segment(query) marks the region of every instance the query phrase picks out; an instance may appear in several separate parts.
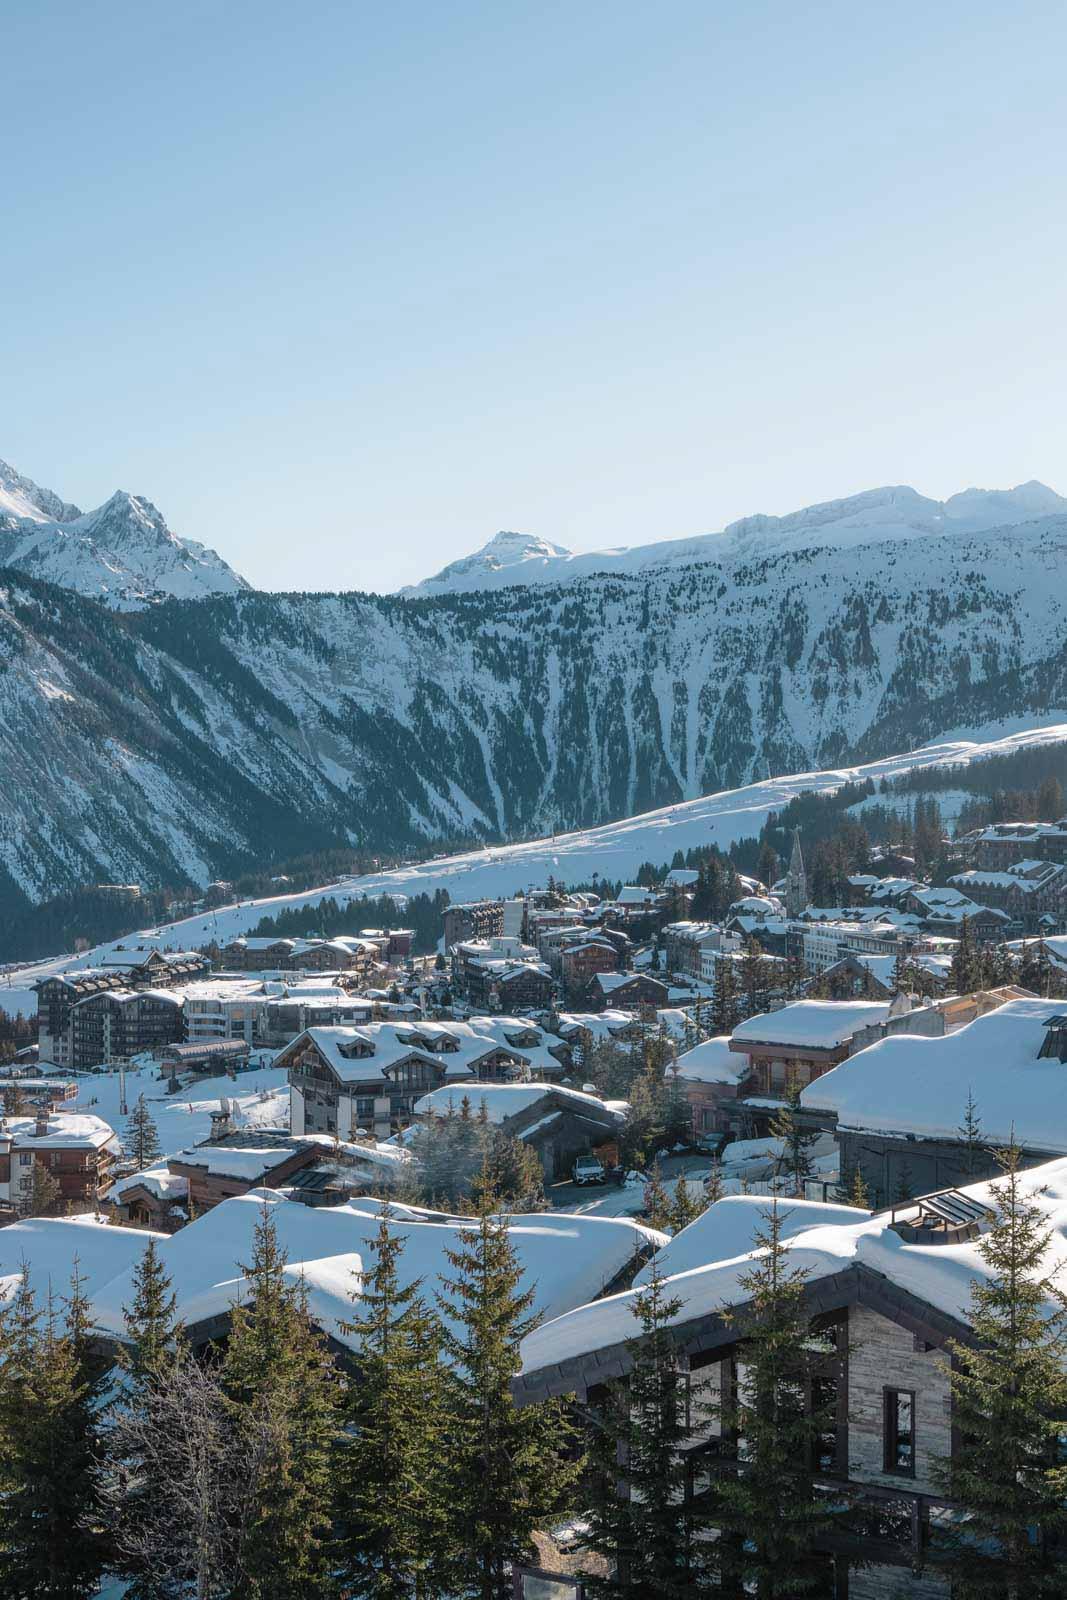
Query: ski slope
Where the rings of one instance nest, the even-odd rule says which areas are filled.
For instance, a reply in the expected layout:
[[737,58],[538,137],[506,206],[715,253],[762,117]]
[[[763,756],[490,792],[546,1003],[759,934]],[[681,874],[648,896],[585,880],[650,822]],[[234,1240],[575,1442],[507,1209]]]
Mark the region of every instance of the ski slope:
[[[342,903],[388,894],[401,901],[416,894],[445,889],[453,902],[510,895],[546,885],[550,875],[563,884],[593,881],[594,877],[630,880],[644,861],[669,862],[676,851],[714,843],[724,849],[743,837],[756,835],[771,811],[779,811],[793,798],[805,792],[831,793],[848,782],[897,776],[912,770],[941,765],[966,765],[973,761],[1047,743],[1067,742],[1067,722],[1003,731],[1003,727],[984,730],[974,737],[945,738],[914,751],[863,765],[783,776],[678,804],[602,826],[523,843],[496,846],[335,881],[308,891],[241,902],[130,935],[80,954],[56,957],[0,974],[0,1010],[30,1014],[37,1009],[32,985],[44,975],[95,965],[105,952],[142,946],[176,949],[227,941],[252,930],[262,919],[288,909],[314,906],[327,897]],[[353,909],[353,928],[358,927],[362,913]]]

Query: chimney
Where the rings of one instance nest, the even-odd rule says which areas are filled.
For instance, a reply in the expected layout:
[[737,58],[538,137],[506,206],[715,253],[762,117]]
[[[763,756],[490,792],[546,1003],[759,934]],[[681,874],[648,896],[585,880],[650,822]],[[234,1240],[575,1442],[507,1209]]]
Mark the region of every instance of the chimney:
[[39,1109],[36,1114],[34,1133],[35,1137],[40,1138],[45,1137],[48,1133],[48,1127],[49,1119],[47,1109]]

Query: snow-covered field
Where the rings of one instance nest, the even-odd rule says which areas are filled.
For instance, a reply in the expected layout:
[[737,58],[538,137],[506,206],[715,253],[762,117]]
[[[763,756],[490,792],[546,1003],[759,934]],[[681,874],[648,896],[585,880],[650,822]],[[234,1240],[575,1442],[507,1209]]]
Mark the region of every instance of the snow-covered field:
[[0,974],[0,1008],[12,1013],[37,1010],[32,984],[47,974],[93,965],[104,952],[143,943],[173,949],[226,941],[251,930],[262,918],[290,908],[313,906],[328,896],[342,902],[387,894],[403,897],[445,889],[453,902],[515,893],[545,885],[551,876],[564,883],[591,882],[596,874],[609,879],[630,879],[644,861],[669,862],[676,851],[713,843],[725,848],[742,837],[756,835],[771,810],[780,810],[794,797],[805,792],[831,793],[846,782],[896,776],[913,769],[946,764],[963,764],[1030,746],[1067,741],[1067,722],[1016,730],[1003,737],[941,740],[914,751],[860,766],[783,776],[703,797],[598,827],[523,843],[493,847],[339,881],[301,893],[238,903],[125,937],[79,955],[57,957]]
[[[250,1128],[289,1127],[289,1096],[286,1071],[268,1067],[203,1081],[174,1095],[166,1094],[166,1084],[158,1075],[158,1066],[148,1066],[126,1073],[126,1100],[130,1111],[143,1092],[159,1136],[163,1158],[207,1139],[211,1132],[211,1112],[218,1109],[222,1097],[230,1100],[237,1126]],[[65,1108],[91,1112],[108,1122],[122,1136],[127,1122],[120,1109],[120,1081],[118,1072],[80,1077],[77,1106]]]

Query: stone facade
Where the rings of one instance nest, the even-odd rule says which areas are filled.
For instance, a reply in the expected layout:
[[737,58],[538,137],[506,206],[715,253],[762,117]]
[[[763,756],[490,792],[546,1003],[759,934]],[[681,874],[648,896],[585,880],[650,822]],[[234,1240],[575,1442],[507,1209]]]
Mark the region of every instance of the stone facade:
[[[849,1476],[853,1481],[900,1489],[909,1493],[938,1494],[934,1473],[937,1461],[950,1455],[952,1433],[949,1370],[944,1353],[917,1348],[914,1336],[896,1323],[861,1305],[851,1308],[849,1319]],[[905,1476],[884,1471],[884,1392],[887,1387],[912,1391],[915,1396],[915,1473]]]

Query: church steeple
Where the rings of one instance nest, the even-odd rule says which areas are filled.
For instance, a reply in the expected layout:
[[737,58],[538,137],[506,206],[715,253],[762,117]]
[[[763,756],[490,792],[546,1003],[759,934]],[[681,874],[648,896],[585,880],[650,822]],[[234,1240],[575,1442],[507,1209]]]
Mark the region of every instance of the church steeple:
[[800,842],[799,828],[793,833],[793,844],[789,867],[786,879],[785,902],[787,915],[791,918],[798,917],[807,905],[808,897],[806,875]]

